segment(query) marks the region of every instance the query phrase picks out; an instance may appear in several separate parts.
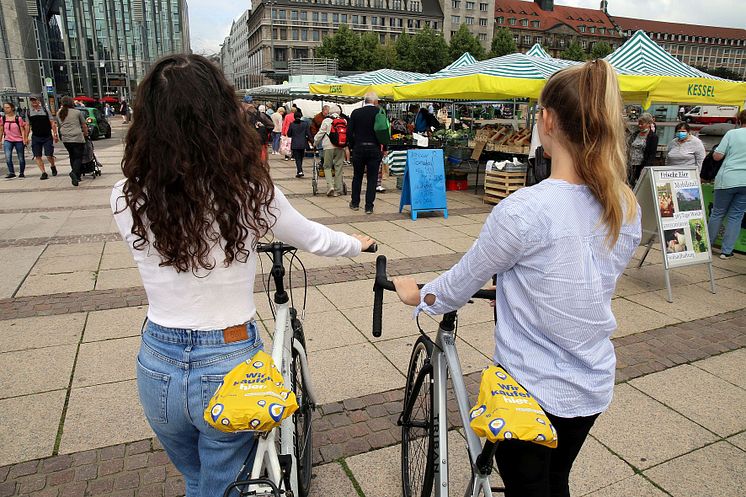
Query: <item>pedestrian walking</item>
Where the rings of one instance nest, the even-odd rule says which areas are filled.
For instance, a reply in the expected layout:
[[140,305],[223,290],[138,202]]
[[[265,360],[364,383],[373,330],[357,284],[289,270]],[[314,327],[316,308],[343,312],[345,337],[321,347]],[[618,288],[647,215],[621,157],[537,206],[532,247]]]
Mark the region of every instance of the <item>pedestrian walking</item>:
[[699,138],[691,134],[691,128],[689,124],[685,122],[681,122],[676,125],[674,132],[674,138],[669,144],[667,149],[666,166],[671,167],[675,167],[696,166],[698,174],[701,170],[704,159],[706,155],[705,147]]
[[628,163],[627,167],[628,175],[628,184],[632,187],[634,187],[641,174],[643,168],[652,166],[656,156],[658,143],[658,137],[653,130],[654,120],[652,115],[648,113],[642,113],[638,120],[638,130],[629,137],[627,145],[628,155]]
[[126,100],[123,99],[121,103],[120,109],[120,113],[122,117],[122,123],[124,124],[128,124],[130,111],[129,106]]
[[25,178],[25,147],[28,143],[28,137],[29,131],[26,121],[19,115],[15,112],[16,108],[14,104],[6,101],[3,105],[4,114],[2,118],[2,131],[0,131],[0,141],[2,141],[8,172],[5,179],[10,179],[16,177],[13,161],[13,152],[15,151],[19,161],[19,178]]
[[271,118],[267,116],[261,106],[258,110],[253,104],[252,97],[245,96],[242,105],[251,127],[255,130],[259,137],[261,148],[261,157],[263,161],[267,162],[267,144],[269,143],[271,131],[274,125]]
[[296,166],[296,178],[302,178],[304,175],[302,165],[305,152],[313,140],[313,136],[311,135],[308,121],[302,120],[302,112],[299,108],[294,115],[294,120],[290,125],[287,132],[287,136],[291,139],[291,150]]
[[56,122],[38,98],[30,97],[31,107],[29,110],[29,122],[32,134],[31,139],[31,146],[34,158],[41,173],[40,179],[44,180],[48,179],[48,175],[45,169],[43,156],[46,156],[51,168],[52,176],[57,176],[54,153],[54,145],[59,139],[57,126]]
[[533,497],[569,497],[569,473],[596,418],[610,406],[614,389],[616,357],[611,338],[617,327],[611,303],[617,281],[627,266],[641,239],[640,211],[633,193],[626,183],[625,130],[622,101],[614,69],[603,59],[557,71],[547,82],[541,94],[537,120],[541,142],[552,158],[551,177],[533,186],[520,189],[494,207],[474,245],[455,266],[420,290],[412,278],[393,279],[401,301],[429,314],[443,314],[460,308],[495,274],[496,278],[496,315],[494,361],[514,377],[543,408],[556,431],[558,446],[554,449],[527,441],[507,440],[497,445],[496,462],[508,496]]
[[[294,103],[284,117],[282,131],[282,136],[288,138],[288,132],[290,125],[294,122],[295,118],[295,113],[299,110]],[[285,154],[285,160],[288,161],[290,160],[292,153],[292,148],[290,148],[291,152]],[[281,140],[282,143],[282,137]]]
[[69,154],[72,171],[69,174],[73,186],[78,186],[80,179],[82,167],[82,160],[85,146],[85,142],[88,137],[88,129],[82,112],[76,108],[72,97],[62,97],[62,106],[57,115],[57,122],[60,138]]
[[350,146],[353,171],[351,198],[349,206],[352,210],[359,210],[363,176],[367,178],[367,182],[365,198],[365,214],[373,214],[378,174],[382,159],[382,146],[378,139],[374,130],[374,123],[379,111],[377,94],[370,92],[365,95],[365,102],[363,107],[355,109],[351,114],[348,124],[348,142]]
[[341,117],[341,109],[337,104],[331,107],[325,106],[326,114],[320,125],[319,129],[314,136],[314,144],[316,148],[322,150],[326,181],[328,185],[327,196],[339,196],[343,191],[343,180],[344,150],[347,145],[347,121]]
[[272,139],[272,153],[275,155],[279,155],[280,143],[280,139],[282,135],[283,123],[284,116],[285,112],[285,108],[281,106],[272,114],[271,118],[273,122]]
[[[136,262],[148,299],[148,311],[136,364],[138,394],[147,420],[174,466],[183,474],[188,497],[213,497],[221,495],[238,474],[254,448],[258,436],[252,432],[222,433],[205,422],[203,412],[223,377],[237,365],[252,358],[264,345],[256,320],[256,305],[250,289],[254,287],[257,267],[256,243],[270,231],[280,240],[317,255],[354,257],[374,242],[368,237],[347,235],[310,221],[295,210],[272,180],[258,153],[258,140],[235,101],[234,90],[216,66],[202,56],[175,54],[158,60],[139,85],[134,107],[139,123],[128,131],[122,165],[123,179],[115,184],[110,201],[115,221]],[[172,98],[192,105],[176,108],[162,104]],[[173,144],[174,148],[163,147],[163,143]]]
[[715,178],[714,193],[714,202],[708,225],[708,232],[711,244],[716,239],[721,227],[724,218],[727,223],[721,245],[720,259],[727,259],[733,256],[733,251],[742,228],[742,224],[746,207],[746,110],[742,110],[737,116],[739,127],[727,132],[713,154],[713,159],[717,161],[724,160]]

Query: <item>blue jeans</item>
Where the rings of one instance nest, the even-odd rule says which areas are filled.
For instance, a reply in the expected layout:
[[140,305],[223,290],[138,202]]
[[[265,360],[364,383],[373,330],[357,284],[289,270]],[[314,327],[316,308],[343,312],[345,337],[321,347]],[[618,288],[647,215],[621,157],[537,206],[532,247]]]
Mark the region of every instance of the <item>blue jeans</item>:
[[225,344],[222,330],[198,331],[163,327],[148,321],[143,330],[141,347],[137,359],[137,381],[140,398],[147,420],[173,463],[185,478],[187,497],[220,497],[228,485],[235,480],[242,465],[254,447],[256,437],[251,433],[222,433],[204,422],[203,413],[214,393],[220,385],[224,376],[238,364],[250,358],[264,346],[253,322],[247,323],[248,339]]
[[18,156],[20,173],[24,174],[26,165],[25,158],[25,146],[23,142],[13,142],[5,140],[3,144],[3,148],[6,159],[6,164],[8,168],[8,174],[15,174],[12,155],[14,149]]
[[272,135],[272,149],[275,153],[279,153],[281,132],[274,132],[273,130]]
[[714,189],[714,198],[713,205],[708,224],[708,232],[711,243],[716,239],[724,217],[727,223],[723,237],[721,247],[721,253],[728,254],[732,253],[736,242],[740,233],[742,221],[746,210],[746,186],[732,188],[720,189]]

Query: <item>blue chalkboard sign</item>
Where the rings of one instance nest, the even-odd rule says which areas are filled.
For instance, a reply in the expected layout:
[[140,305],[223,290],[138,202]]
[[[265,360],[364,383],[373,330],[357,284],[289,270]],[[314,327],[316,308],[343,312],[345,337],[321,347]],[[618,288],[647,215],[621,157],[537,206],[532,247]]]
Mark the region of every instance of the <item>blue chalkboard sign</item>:
[[443,149],[421,149],[419,150],[408,150],[399,212],[402,212],[404,206],[409,205],[411,209],[411,217],[415,221],[419,212],[438,211],[443,211],[444,217],[448,218],[445,182]]

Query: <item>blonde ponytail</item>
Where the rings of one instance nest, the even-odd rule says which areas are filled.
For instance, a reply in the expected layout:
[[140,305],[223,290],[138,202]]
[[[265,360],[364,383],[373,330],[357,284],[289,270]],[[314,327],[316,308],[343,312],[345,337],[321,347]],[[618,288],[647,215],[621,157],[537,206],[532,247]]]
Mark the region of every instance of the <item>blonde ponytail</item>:
[[590,189],[603,208],[601,220],[607,229],[607,241],[610,248],[616,243],[623,224],[636,216],[636,198],[626,182],[626,154],[625,123],[623,115],[623,105],[617,79],[613,69],[606,60],[595,60],[565,69],[554,74],[547,83],[540,98],[542,106],[554,111],[566,144],[574,160],[576,173]]

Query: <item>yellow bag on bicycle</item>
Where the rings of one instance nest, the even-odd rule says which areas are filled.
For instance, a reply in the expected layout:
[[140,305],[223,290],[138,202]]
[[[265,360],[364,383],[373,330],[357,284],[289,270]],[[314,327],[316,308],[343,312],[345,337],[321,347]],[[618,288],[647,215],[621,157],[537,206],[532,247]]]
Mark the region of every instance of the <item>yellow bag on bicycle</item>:
[[282,420],[293,414],[298,408],[295,394],[285,388],[282,375],[273,362],[272,358],[266,352],[260,351],[251,358],[239,364],[226,375],[204,411],[204,420],[215,429],[225,432],[253,431],[266,432],[280,425]]
[[554,448],[558,445],[556,432],[543,410],[532,396],[502,368],[494,365],[483,371],[477,404],[470,412],[470,425],[477,435],[494,442],[512,439],[528,441]]

